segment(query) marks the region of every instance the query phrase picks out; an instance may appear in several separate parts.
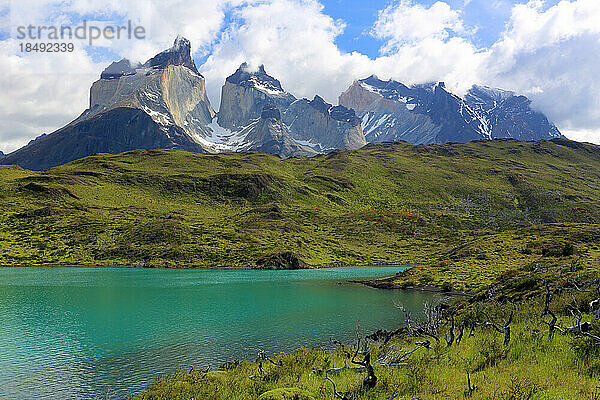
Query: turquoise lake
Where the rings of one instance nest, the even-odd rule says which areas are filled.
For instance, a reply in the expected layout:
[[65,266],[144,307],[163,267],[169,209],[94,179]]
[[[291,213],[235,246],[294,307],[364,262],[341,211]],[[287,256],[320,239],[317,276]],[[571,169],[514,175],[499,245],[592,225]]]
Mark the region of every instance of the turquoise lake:
[[117,399],[142,390],[150,384],[156,375],[173,373],[177,368],[206,367],[217,368],[222,362],[232,359],[254,359],[259,348],[270,354],[292,350],[301,346],[329,346],[330,338],[345,341],[352,340],[358,320],[363,333],[368,334],[379,328],[390,329],[402,325],[403,315],[393,306],[396,301],[417,313],[433,295],[419,292],[385,291],[342,282],[352,279],[393,275],[403,267],[362,267],[291,271],[195,270],[138,269],[128,268],[0,268],[0,399]]

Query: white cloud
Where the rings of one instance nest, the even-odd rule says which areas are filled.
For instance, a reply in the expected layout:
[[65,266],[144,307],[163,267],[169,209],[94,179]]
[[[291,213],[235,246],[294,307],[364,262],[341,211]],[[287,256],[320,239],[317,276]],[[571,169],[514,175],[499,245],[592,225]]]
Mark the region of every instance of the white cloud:
[[[394,61],[394,71],[387,70],[387,75],[408,83],[444,80],[450,88],[462,92],[475,82],[512,90],[527,95],[533,102],[533,106],[546,114],[569,137],[600,143],[600,80],[596,78],[600,70],[600,0],[562,1],[551,7],[546,7],[543,1],[533,0],[528,3],[514,5],[505,33],[488,49],[477,49],[468,38],[459,33],[464,26],[459,12],[437,3],[429,9],[403,1],[382,11],[374,28],[375,36],[389,40],[383,50],[393,49],[386,59]],[[386,57],[381,57],[373,62],[385,71]],[[406,20],[410,16],[414,18],[415,23]]]
[[94,80],[102,67],[93,63],[87,54],[80,49],[70,53],[64,53],[52,58],[40,53],[30,53],[20,56],[16,56],[18,43],[14,40],[0,41],[0,89],[0,141],[3,151],[11,151],[21,146],[31,139],[43,133],[48,133],[67,123],[87,108],[88,94],[90,82]]
[[427,8],[419,4],[413,4],[411,0],[402,0],[398,3],[392,4],[380,11],[372,32],[374,36],[387,41],[382,49],[383,53],[389,53],[407,44],[429,39],[445,40],[452,34],[463,34],[467,31],[463,24],[460,11],[452,9],[447,3],[439,1]]
[[239,9],[235,14],[236,24],[226,30],[201,71],[207,78],[211,100],[218,105],[221,86],[226,76],[230,75],[245,60],[255,65],[264,64],[268,73],[280,79],[284,88],[298,96],[311,97],[318,92],[330,101],[336,101],[341,89],[348,86],[355,78],[368,73],[370,61],[367,56],[357,53],[346,54],[341,52],[334,43],[335,38],[344,30],[344,24],[324,14],[322,5],[314,0],[274,0],[252,5]]
[[[91,50],[103,52],[99,47],[85,49],[85,41],[75,41],[75,51],[71,53],[21,53],[16,38],[0,41],[0,114],[0,150],[6,152],[14,150],[40,134],[53,131],[69,122],[87,108],[91,83],[99,77],[100,72],[110,60],[93,61]],[[5,1],[0,9],[9,11],[5,18],[4,30],[10,31],[15,37],[17,26],[59,26],[63,24],[77,26],[83,19],[101,21],[115,25],[120,25],[130,20],[136,25],[145,27],[148,40],[97,41],[97,45],[104,46],[120,56],[139,61],[145,60],[169,46],[177,34],[181,33],[190,39],[194,48],[200,52],[215,40],[224,20],[226,8],[238,5],[240,1],[214,0],[181,0],[175,5],[169,2],[154,0],[142,2],[135,0],[14,0],[9,2]]]
[[545,113],[565,132],[586,131],[588,139],[600,143],[600,137],[592,132],[600,132],[600,82],[597,78],[600,62],[600,2],[592,0],[563,1],[544,11],[542,2],[536,1],[514,7],[510,21],[504,34],[487,52],[486,62],[482,64],[482,79],[493,85],[500,86],[527,94],[534,102],[534,106]]
[[600,129],[594,130],[585,130],[581,129],[579,130],[563,130],[563,134],[568,138],[579,141],[600,144]]

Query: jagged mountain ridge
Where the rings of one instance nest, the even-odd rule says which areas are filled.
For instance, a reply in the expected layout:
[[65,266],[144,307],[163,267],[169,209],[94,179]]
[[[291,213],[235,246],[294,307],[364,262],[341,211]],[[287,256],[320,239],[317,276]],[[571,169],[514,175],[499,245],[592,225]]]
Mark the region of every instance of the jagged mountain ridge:
[[275,153],[282,157],[300,156],[305,157],[342,148],[357,149],[370,142],[402,140],[415,144],[456,142],[509,137],[525,140],[549,139],[562,136],[544,115],[531,109],[529,99],[510,92],[475,86],[463,98],[450,93],[442,83],[407,86],[395,81],[383,81],[374,76],[356,81],[339,97],[339,105],[331,105],[318,95],[311,100],[305,98],[299,99],[285,91],[279,80],[268,74],[262,65],[255,69],[244,63],[224,81],[218,114],[212,107],[206,92],[205,79],[199,72],[191,55],[191,45],[187,39],[178,36],[172,47],[141,63],[133,63],[126,59],[111,63],[91,86],[89,108],[68,125],[48,135],[41,135],[24,147],[0,158],[0,164],[17,164],[30,169],[45,169],[99,152],[116,153],[137,148],[150,149],[159,147],[201,152],[222,152],[255,150]]
[[[325,102],[321,97],[317,96],[311,101],[307,99],[299,99],[284,90],[280,82],[275,78],[267,74],[263,65],[254,70],[245,62],[233,74],[227,77],[223,87],[217,122],[219,127],[229,131],[232,137],[238,138],[244,136],[246,144],[236,149],[259,149],[264,152],[267,148],[283,157],[296,156],[302,157],[341,148],[358,149],[366,144],[359,119],[354,111],[342,106],[334,106]],[[277,146],[263,144],[264,136],[248,135],[248,127],[263,119],[264,110],[278,110],[277,123],[281,129],[277,137],[280,142]]]
[[465,142],[473,140],[487,140],[499,138],[513,138],[521,140],[547,140],[562,136],[556,127],[548,121],[544,115],[530,108],[530,99],[507,91],[475,86],[462,98],[448,91],[443,82],[409,86],[393,80],[384,81],[374,76],[355,81],[339,98],[340,104],[354,108],[362,119],[363,129],[368,142],[379,142],[393,140],[404,140],[414,144],[457,142]]
[[367,144],[362,130],[361,121],[356,115],[354,110],[340,105],[334,106],[326,102],[320,96],[316,95],[313,100],[303,99],[297,100],[291,104],[284,114],[284,120],[296,140],[302,141],[320,152],[324,152],[339,148],[358,149]]

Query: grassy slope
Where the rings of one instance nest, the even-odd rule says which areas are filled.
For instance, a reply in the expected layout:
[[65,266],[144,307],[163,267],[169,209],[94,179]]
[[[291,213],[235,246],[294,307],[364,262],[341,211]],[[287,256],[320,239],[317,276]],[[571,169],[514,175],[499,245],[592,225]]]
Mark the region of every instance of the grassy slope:
[[[356,392],[365,376],[364,372],[345,370],[337,374],[328,374],[337,386],[337,391],[349,399],[389,400],[395,392],[398,399],[596,399],[600,398],[600,342],[581,334],[556,331],[550,339],[547,322],[551,321],[550,314],[543,315],[546,281],[551,294],[550,309],[557,317],[557,325],[563,330],[578,321],[570,315],[581,313],[581,322],[592,322],[591,335],[600,336],[600,324],[588,311],[589,301],[600,298],[600,270],[589,272],[577,266],[512,270],[496,280],[491,287],[481,289],[476,296],[451,303],[458,335],[458,326],[465,326],[461,343],[447,344],[450,328],[448,313],[442,318],[437,335],[439,341],[416,331],[412,335],[402,328],[388,341],[379,340],[369,342],[377,383],[373,389]],[[290,354],[273,355],[272,362],[263,362],[261,375],[257,360],[226,364],[214,371],[194,370],[179,373],[169,377],[159,377],[148,390],[131,398],[140,400],[191,399],[329,400],[335,399],[331,384],[326,379],[324,371],[333,367],[351,366],[353,347],[340,347],[334,350],[299,349]],[[487,319],[501,327],[513,310],[510,341],[505,345],[503,335],[485,323]],[[386,366],[384,361],[407,355],[398,366]],[[431,341],[431,349],[419,348],[418,342]],[[467,392],[467,373],[475,391]],[[398,311],[399,326],[405,317]],[[284,392],[293,394],[285,397]]]
[[[535,243],[546,240],[550,248],[563,239],[555,231],[564,232],[576,246],[576,255],[590,261],[598,258],[598,246],[587,239],[597,236],[600,217],[600,147],[565,141],[527,143],[505,140],[489,142],[426,146],[413,146],[401,143],[370,145],[359,151],[340,151],[310,159],[280,160],[277,156],[255,153],[200,155],[181,151],[141,150],[115,155],[98,154],[39,174],[13,167],[0,167],[0,265],[64,264],[103,265],[127,264],[173,266],[253,266],[260,255],[292,249],[311,265],[368,264],[391,261],[433,264],[445,272],[454,286],[465,290],[490,280],[495,273],[511,266],[514,258],[493,268],[506,245],[531,247],[531,253],[521,261],[533,262],[542,250]],[[487,274],[451,277],[455,265],[486,270]]]

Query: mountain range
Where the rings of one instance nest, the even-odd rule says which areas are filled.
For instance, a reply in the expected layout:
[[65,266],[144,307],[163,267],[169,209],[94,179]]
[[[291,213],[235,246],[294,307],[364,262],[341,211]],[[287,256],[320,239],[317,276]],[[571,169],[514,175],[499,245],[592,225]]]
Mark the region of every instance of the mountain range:
[[110,64],[91,87],[89,108],[73,121],[53,133],[41,135],[24,147],[6,155],[0,154],[0,164],[16,164],[28,169],[43,170],[97,153],[118,153],[129,150],[161,148],[213,153],[252,150],[273,153],[285,158],[294,156],[307,157],[340,149],[359,149],[368,143],[401,140],[416,144],[427,144],[510,138],[522,140],[546,140],[562,137],[558,129],[541,113],[532,109],[530,100],[512,92],[474,85],[463,98],[448,91],[443,82],[410,86],[391,80],[381,80],[375,76],[355,81],[339,98],[339,105],[332,105],[316,94],[313,99],[299,99],[284,90],[280,82],[268,74],[263,65],[255,69],[244,63],[226,79],[222,89],[219,111],[214,110],[207,95],[205,78],[200,74],[191,55],[190,41],[178,36],[172,47],[158,54],[144,63],[133,63],[126,59]]

